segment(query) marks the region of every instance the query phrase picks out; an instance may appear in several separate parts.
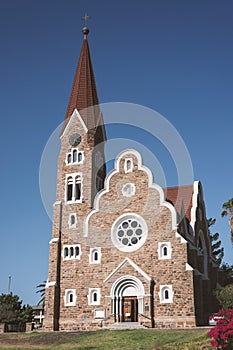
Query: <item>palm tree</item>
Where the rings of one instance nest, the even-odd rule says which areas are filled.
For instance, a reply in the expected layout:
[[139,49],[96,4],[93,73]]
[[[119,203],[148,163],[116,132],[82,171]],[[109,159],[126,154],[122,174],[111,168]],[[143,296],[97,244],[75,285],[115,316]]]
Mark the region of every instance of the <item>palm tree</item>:
[[39,301],[37,305],[42,304],[44,306],[45,297],[46,285],[46,281],[42,281],[44,282],[40,284],[35,287],[39,289],[35,292],[37,293],[41,293],[40,294],[41,299]]
[[232,198],[226,202],[222,205],[223,210],[221,214],[222,217],[229,216],[229,222],[231,230],[231,239],[233,243],[233,198]]

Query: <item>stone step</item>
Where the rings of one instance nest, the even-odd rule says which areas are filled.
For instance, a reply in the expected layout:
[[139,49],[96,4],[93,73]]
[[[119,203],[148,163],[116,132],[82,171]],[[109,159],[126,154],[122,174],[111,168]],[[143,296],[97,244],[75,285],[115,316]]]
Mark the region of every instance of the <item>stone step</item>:
[[102,327],[105,329],[117,330],[130,329],[134,329],[147,328],[138,322],[119,322],[121,323],[117,323],[105,325]]

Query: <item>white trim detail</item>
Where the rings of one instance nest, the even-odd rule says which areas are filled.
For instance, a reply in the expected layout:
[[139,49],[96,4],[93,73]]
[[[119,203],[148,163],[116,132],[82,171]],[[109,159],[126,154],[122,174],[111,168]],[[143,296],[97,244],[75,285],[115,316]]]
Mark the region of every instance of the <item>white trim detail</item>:
[[129,258],[127,256],[112,272],[108,275],[104,281],[105,284],[115,273],[119,271],[124,264],[128,263],[138,272],[143,276],[146,280],[151,281],[151,277],[145,272]]
[[60,201],[56,201],[52,204],[54,205],[52,206],[61,205],[62,202]]
[[[79,151],[78,148],[74,147],[76,148],[72,148],[70,152],[66,153],[66,157],[65,161],[67,166],[72,165],[79,164],[83,164],[84,160],[84,153],[83,151]],[[81,154],[81,160],[79,160],[80,156]],[[70,162],[69,160],[70,157]],[[75,159],[76,157],[76,161]]]
[[54,281],[48,282],[47,280],[45,288],[51,287],[52,286],[56,286],[56,281]]
[[[69,218],[68,222],[69,228],[76,228],[77,222],[77,217],[76,213],[71,213],[69,214]],[[74,218],[74,223],[72,223],[72,218]]]
[[72,122],[73,119],[77,117],[81,124],[85,133],[89,132],[88,131],[88,130],[81,116],[76,108],[75,108],[70,118],[69,119],[69,120],[63,131],[62,135],[60,136],[61,140],[65,135],[67,130]]
[[[123,214],[118,217],[114,222],[111,229],[111,236],[112,242],[116,248],[122,251],[127,252],[131,252],[136,250],[142,247],[145,242],[147,238],[148,232],[148,228],[146,223],[144,219],[140,215],[133,213],[126,213],[128,214]],[[124,229],[124,225],[127,225],[127,228]],[[125,245],[122,241],[126,240]],[[130,226],[134,224],[137,227]],[[119,237],[121,232],[123,236]],[[130,231],[130,233],[127,232]],[[131,236],[128,235],[131,234]]]
[[173,303],[173,297],[174,293],[172,287],[172,285],[160,285],[160,289],[159,293],[160,303]]
[[169,242],[159,242],[158,245],[158,258],[162,260],[163,259],[171,259],[171,252],[172,254],[171,243]]
[[177,229],[177,215],[175,207],[170,203],[165,200],[165,195],[163,189],[158,185],[153,183],[153,176],[151,170],[142,164],[142,158],[140,154],[135,150],[131,149],[127,149],[119,154],[118,155],[115,160],[114,169],[106,176],[104,185],[104,189],[97,193],[95,197],[93,205],[93,209],[89,212],[84,221],[84,236],[87,237],[88,235],[88,225],[90,217],[95,213],[99,211],[99,205],[101,198],[105,193],[109,192],[109,187],[110,181],[113,176],[120,171],[120,160],[129,153],[134,155],[137,159],[138,163],[138,169],[143,171],[147,174],[148,178],[148,187],[156,189],[159,193],[160,199],[160,206],[164,206],[170,210],[172,219],[172,230]]
[[88,300],[88,305],[100,305],[101,296],[100,292],[100,288],[89,288],[89,292],[87,296]]
[[126,183],[124,184],[123,184],[122,188],[122,192],[123,196],[127,197],[131,197],[135,194],[136,188],[134,184],[132,183]]
[[[88,256],[89,256],[89,263],[92,264],[99,264],[101,261],[102,256],[101,249],[100,247],[93,247],[95,248],[90,248],[90,252]],[[97,260],[96,258],[97,256]]]
[[63,260],[80,260],[82,254],[81,249],[81,245],[79,244],[75,244],[77,245],[64,245],[63,247],[62,254]]
[[131,158],[126,158],[124,164],[124,169],[125,173],[128,173],[133,172],[133,168],[134,164],[133,163],[133,159]]
[[179,238],[180,238],[180,243],[187,243],[187,240],[177,232],[176,233],[176,237]]
[[192,206],[191,211],[191,215],[190,226],[191,226],[193,231],[193,235],[194,235],[195,229],[195,225],[197,213],[198,201],[199,189],[200,181],[194,181],[193,186]]
[[76,304],[76,300],[77,298],[76,293],[76,289],[67,289],[65,290],[64,301],[64,306],[75,306]]
[[59,238],[57,236],[56,238],[52,238],[49,243],[50,244],[59,242]]
[[186,271],[193,271],[193,269],[190,264],[186,263]]
[[[83,189],[83,179],[81,171],[76,173],[74,173],[66,174],[65,185],[65,203],[67,204],[78,203],[82,203]],[[67,198],[69,194],[68,191],[68,185],[72,185],[72,187],[71,200],[68,200]],[[80,198],[76,199],[77,195],[77,191],[76,186],[77,184],[81,184],[80,189]],[[69,184],[69,180],[70,178],[70,182]]]

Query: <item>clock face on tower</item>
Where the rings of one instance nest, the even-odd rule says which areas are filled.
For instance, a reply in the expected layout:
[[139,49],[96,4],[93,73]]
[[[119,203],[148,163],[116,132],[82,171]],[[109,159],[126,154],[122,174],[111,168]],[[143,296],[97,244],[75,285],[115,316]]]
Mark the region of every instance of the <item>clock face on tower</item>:
[[81,139],[81,135],[77,133],[73,134],[72,134],[69,139],[69,142],[71,146],[76,147],[79,143],[80,145]]

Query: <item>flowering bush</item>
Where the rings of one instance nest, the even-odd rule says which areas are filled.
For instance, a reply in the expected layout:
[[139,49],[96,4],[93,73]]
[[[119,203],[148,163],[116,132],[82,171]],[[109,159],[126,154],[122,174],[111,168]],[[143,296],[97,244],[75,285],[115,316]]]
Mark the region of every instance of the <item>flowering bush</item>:
[[220,310],[217,314],[220,318],[217,322],[214,328],[213,327],[209,333],[208,332],[208,337],[213,338],[215,339],[211,341],[211,345],[215,346],[217,350],[218,349],[226,349],[228,350],[233,349],[233,307],[232,309]]

